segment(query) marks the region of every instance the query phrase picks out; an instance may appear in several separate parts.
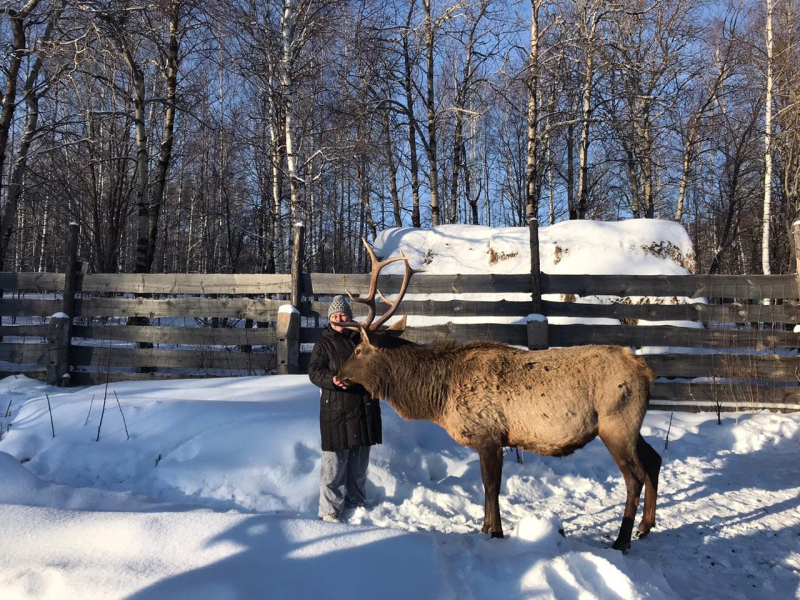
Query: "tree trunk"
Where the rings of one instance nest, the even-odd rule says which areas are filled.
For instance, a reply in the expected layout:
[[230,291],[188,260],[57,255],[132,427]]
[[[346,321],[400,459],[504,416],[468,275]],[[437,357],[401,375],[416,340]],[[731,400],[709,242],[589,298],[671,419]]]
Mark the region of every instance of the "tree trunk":
[[440,225],[440,209],[438,191],[438,165],[437,128],[435,108],[435,97],[434,50],[435,34],[431,8],[431,0],[422,0],[426,18],[426,58],[427,62],[426,77],[426,95],[425,100],[427,115],[428,143],[426,147],[428,157],[431,219],[433,228]]
[[[17,101],[16,95],[19,73],[23,59],[29,52],[27,45],[25,20],[38,4],[40,0],[30,0],[19,12],[9,8],[4,12],[10,16],[10,26],[12,34],[12,42],[9,63],[6,73],[6,89],[2,99],[2,109],[0,113],[0,196],[2,192],[2,177],[4,169],[9,136]],[[4,257],[12,235],[17,205],[7,201],[3,211],[2,221],[0,225],[0,272],[4,267]]]
[[404,90],[407,110],[406,114],[408,121],[409,167],[411,180],[412,198],[412,227],[421,228],[420,201],[419,190],[420,186],[416,138],[416,122],[413,109],[414,105],[412,69],[412,65],[409,44],[409,37],[411,33],[411,23],[415,4],[414,0],[412,0],[409,5],[406,27],[403,34],[403,40]]
[[180,59],[179,19],[182,2],[178,1],[170,6],[169,23],[169,39],[167,52],[166,105],[162,135],[150,205],[150,213],[148,219],[148,241],[146,259],[146,272],[151,271],[155,253],[159,219],[161,209],[164,199],[164,194],[170,166],[174,141],[174,129],[176,110],[176,102],[177,82]]
[[766,0],[767,5],[766,26],[767,65],[766,82],[765,115],[765,134],[764,138],[765,150],[765,168],[761,252],[761,262],[763,275],[771,274],[770,257],[771,194],[772,182],[772,151],[771,147],[772,127],[773,79],[773,33],[772,29],[773,11],[773,0]]
[[457,106],[455,129],[454,132],[452,162],[453,160],[453,170],[450,195],[450,223],[456,223],[458,219],[458,187],[464,152],[463,123],[463,117]]
[[685,198],[691,164],[693,146],[699,124],[699,112],[693,120],[690,129],[688,138],[684,150],[683,157],[682,174],[679,187],[676,215],[675,220],[680,223],[683,215]]
[[394,226],[398,228],[402,227],[401,206],[397,182],[397,167],[394,161],[393,147],[392,143],[390,123],[390,115],[388,110],[384,110],[382,116],[386,159],[389,173],[390,193],[393,212]]
[[567,151],[567,176],[566,180],[569,220],[577,220],[579,216],[575,205],[574,192],[575,187],[574,182],[574,126],[571,122],[567,127],[566,141]]
[[294,62],[293,51],[292,29],[294,24],[295,16],[292,11],[292,4],[287,2],[284,6],[281,25],[282,57],[280,68],[281,89],[283,94],[284,138],[287,162],[287,172],[289,179],[290,201],[290,219],[293,224],[302,219],[302,215],[298,215],[299,208],[297,162],[294,150],[293,127],[293,84],[292,71]]
[[531,20],[531,44],[529,60],[527,121],[527,158],[526,181],[526,219],[531,220],[537,220],[538,211],[537,182],[538,177],[537,168],[538,139],[537,135],[538,115],[538,84],[539,38],[538,19],[541,0],[531,0],[532,15]]
[[[594,72],[594,57],[593,50],[589,49],[586,66],[582,97],[581,132],[581,138],[579,158],[578,207],[578,218],[585,219],[587,214],[588,194],[588,167],[589,137],[589,130],[591,114],[591,98],[592,84]],[[592,37],[594,33],[594,25],[592,28]]]

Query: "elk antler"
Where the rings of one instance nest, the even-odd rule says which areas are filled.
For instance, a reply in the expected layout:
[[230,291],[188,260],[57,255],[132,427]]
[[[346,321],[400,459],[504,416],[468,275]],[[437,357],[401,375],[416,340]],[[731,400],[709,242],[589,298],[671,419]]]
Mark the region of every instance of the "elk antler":
[[[368,315],[363,325],[373,330],[377,329],[387,321],[395,312],[407,289],[411,276],[415,273],[423,271],[410,268],[409,258],[404,256],[389,258],[379,262],[374,252],[367,242],[365,238],[361,238],[369,254],[372,265],[369,289],[365,297],[355,297],[346,287],[345,289],[352,301],[366,304],[368,308]],[[405,262],[405,271],[401,288],[394,302],[389,301],[377,288],[378,277],[381,270],[387,265],[401,260]],[[376,308],[375,297],[376,293],[380,295],[381,299],[391,307],[378,321],[373,324],[376,314]]]

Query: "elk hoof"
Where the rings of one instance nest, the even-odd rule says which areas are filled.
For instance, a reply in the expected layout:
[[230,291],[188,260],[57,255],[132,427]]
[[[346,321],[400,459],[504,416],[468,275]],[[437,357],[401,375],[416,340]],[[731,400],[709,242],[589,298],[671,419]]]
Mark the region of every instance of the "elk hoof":
[[626,542],[618,540],[612,544],[612,549],[619,550],[624,554],[628,554],[627,553],[630,548],[630,541]]
[[638,531],[636,535],[637,539],[641,539],[646,537],[650,532],[655,523],[650,523],[642,521],[639,526]]
[[504,538],[504,535],[502,531],[500,532],[493,531],[492,533],[491,531],[491,538],[493,539],[497,538],[502,539]]

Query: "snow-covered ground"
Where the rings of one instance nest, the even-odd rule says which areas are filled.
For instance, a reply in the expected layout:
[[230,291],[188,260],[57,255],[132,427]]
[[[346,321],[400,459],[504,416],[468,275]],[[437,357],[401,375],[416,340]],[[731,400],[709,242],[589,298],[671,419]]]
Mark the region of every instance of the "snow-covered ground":
[[0,417],[4,414],[0,458],[0,599],[100,599],[104,598],[169,599],[331,598],[362,599],[666,598],[775,599],[800,597],[800,416],[764,413],[715,416],[674,414],[665,451],[669,413],[648,413],[642,433],[663,456],[657,527],[647,539],[635,540],[627,556],[609,549],[620,524],[624,495],[622,478],[599,439],[566,459],[544,458],[526,453],[523,465],[507,454],[500,505],[508,539],[492,540],[478,532],[482,517],[482,489],[476,453],[453,443],[441,428],[426,422],[404,422],[384,403],[384,444],[373,449],[368,486],[371,507],[351,512],[343,525],[316,520],[319,449],[318,392],[303,375],[111,384],[103,411],[104,387],[57,390],[23,377],[0,379]]

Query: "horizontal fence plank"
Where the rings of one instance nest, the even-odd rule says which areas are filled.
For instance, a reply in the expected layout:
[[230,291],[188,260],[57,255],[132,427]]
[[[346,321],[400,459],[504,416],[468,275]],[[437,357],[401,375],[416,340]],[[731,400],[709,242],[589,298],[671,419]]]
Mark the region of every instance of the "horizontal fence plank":
[[200,375],[183,372],[175,372],[163,373],[159,372],[145,373],[134,373],[114,371],[73,371],[69,374],[72,385],[101,385],[107,382],[112,383],[134,381],[163,381],[183,379],[204,379],[216,377],[222,377],[225,375],[204,374]]
[[[279,307],[289,301],[262,299],[236,298],[173,298],[167,299],[96,297],[98,298],[75,298],[75,316],[92,317],[143,317],[156,318],[161,317],[208,318],[212,317],[250,319],[261,321],[275,320]],[[0,299],[0,316],[18,317],[27,316],[47,317],[62,310],[63,300],[19,299]]]
[[795,407],[800,410],[800,387],[785,387],[738,384],[704,384],[682,383],[655,383],[651,393],[651,400],[693,402],[700,403],[705,406],[715,407],[719,405],[740,410],[755,410],[761,408],[769,408],[773,406],[784,408]]
[[[417,274],[411,278],[407,293],[412,294],[436,293],[449,294],[472,293],[530,293],[530,274],[480,275],[433,275]],[[303,293],[307,295],[320,295],[343,294],[347,287],[352,294],[367,293],[370,278],[369,274],[328,274],[314,273],[302,275]],[[385,275],[378,278],[378,287],[385,295],[399,292],[403,277],[402,275]]]
[[0,289],[6,292],[13,291],[41,292],[52,291],[63,291],[65,284],[65,274],[53,273],[7,273],[0,273]]
[[771,298],[776,299],[798,299],[797,283],[794,275],[696,275],[678,276],[656,275],[555,275],[542,273],[542,294],[574,294],[580,296],[605,295],[620,296],[672,296],[749,299]]
[[4,298],[0,300],[0,316],[17,317],[48,317],[62,310],[63,304],[63,300],[46,300],[30,298],[12,299],[8,298]]
[[230,370],[256,370],[263,371],[273,368],[275,364],[275,355],[270,353],[248,353],[202,350],[176,350],[141,348],[120,348],[73,346],[70,351],[70,364],[80,366],[135,367],[147,367]]
[[138,298],[80,298],[75,301],[75,316],[138,317],[146,317],[153,318],[164,317],[205,318],[214,317],[248,319],[263,321],[275,320],[279,307],[289,301],[242,298],[182,298],[160,299]]
[[[640,296],[675,296],[756,299],[762,298],[799,299],[795,275],[694,275],[678,276],[656,275],[559,275],[542,273],[542,292],[549,294]],[[88,274],[78,276],[79,291],[175,294],[249,294],[290,293],[291,275],[253,274]],[[408,293],[461,293],[468,292],[491,293],[524,292],[530,290],[529,274],[433,275],[418,274],[412,278]],[[343,293],[346,286],[356,294],[366,291],[369,280],[368,274],[313,274],[303,274],[302,283],[306,294],[330,294]],[[0,273],[0,289],[43,292],[64,290],[64,275],[53,273]],[[386,275],[379,278],[379,287],[387,294],[399,289],[402,275]]]
[[461,342],[478,341],[496,341],[509,344],[527,346],[527,325],[491,324],[455,324],[449,323],[428,327],[419,327],[407,328],[403,338],[416,343],[428,343],[440,340],[448,340]]
[[550,346],[571,346],[589,344],[605,344],[640,347],[645,346],[668,346],[716,349],[739,348],[748,348],[757,350],[800,347],[800,334],[788,331],[770,330],[701,329],[664,326],[606,325],[552,325],[548,326],[548,341]]
[[773,382],[800,382],[800,356],[727,354],[654,354],[652,355],[641,355],[654,370],[658,377],[680,377],[685,378],[712,377],[736,380],[752,379]]
[[[679,412],[688,413],[716,413],[718,409],[722,413],[740,412],[755,409],[733,405],[725,405],[718,407],[715,403],[695,401],[683,401],[651,400],[648,410],[653,411]],[[788,413],[800,410],[800,405],[777,405],[773,404],[768,407],[769,411]],[[762,406],[759,410],[767,408]]]
[[800,316],[800,307],[794,302],[777,305],[747,304],[733,304],[715,305],[698,303],[673,305],[616,303],[612,304],[592,304],[584,303],[543,301],[543,312],[547,316],[594,318],[637,319],[657,321],[677,320],[694,321],[708,323],[748,323],[752,322],[797,324]]
[[233,295],[250,294],[287,293],[291,292],[291,275],[255,274],[89,274],[78,276],[77,289],[84,292],[115,292],[165,294],[229,294]]
[[[416,316],[439,316],[524,317],[530,313],[530,302],[519,302],[503,300],[495,301],[470,301],[458,300],[442,301],[428,300],[422,301],[402,300],[397,310],[396,314],[400,315],[405,314]],[[301,314],[308,316],[320,315],[326,317],[329,304],[328,302],[307,302],[300,305]],[[352,303],[354,316],[367,316],[368,310],[365,305],[360,303]],[[376,301],[376,310],[378,315],[384,314],[390,307],[381,301]]]
[[24,370],[20,370],[17,366],[13,367],[0,365],[0,379],[11,376],[25,376],[34,379],[45,381],[47,373],[47,368],[45,365],[39,366],[33,366]]
[[274,345],[276,340],[275,330],[271,328],[200,328],[178,327],[130,326],[74,326],[72,332],[74,338],[89,338],[99,340],[108,340],[170,344],[201,345]]
[[[455,324],[449,323],[428,327],[410,327],[406,328],[403,338],[416,343],[428,343],[440,340],[448,340],[461,342],[478,341],[496,341],[510,344],[527,346],[527,325],[489,324]],[[300,332],[300,343],[317,343],[321,338],[323,329],[302,328]]]
[[45,338],[47,335],[49,326],[46,324],[41,324],[39,325],[8,325],[0,326],[0,337],[34,337]]
[[32,364],[47,365],[50,361],[50,345],[45,343],[37,344],[9,343],[4,342],[0,344],[0,361],[18,364]]

